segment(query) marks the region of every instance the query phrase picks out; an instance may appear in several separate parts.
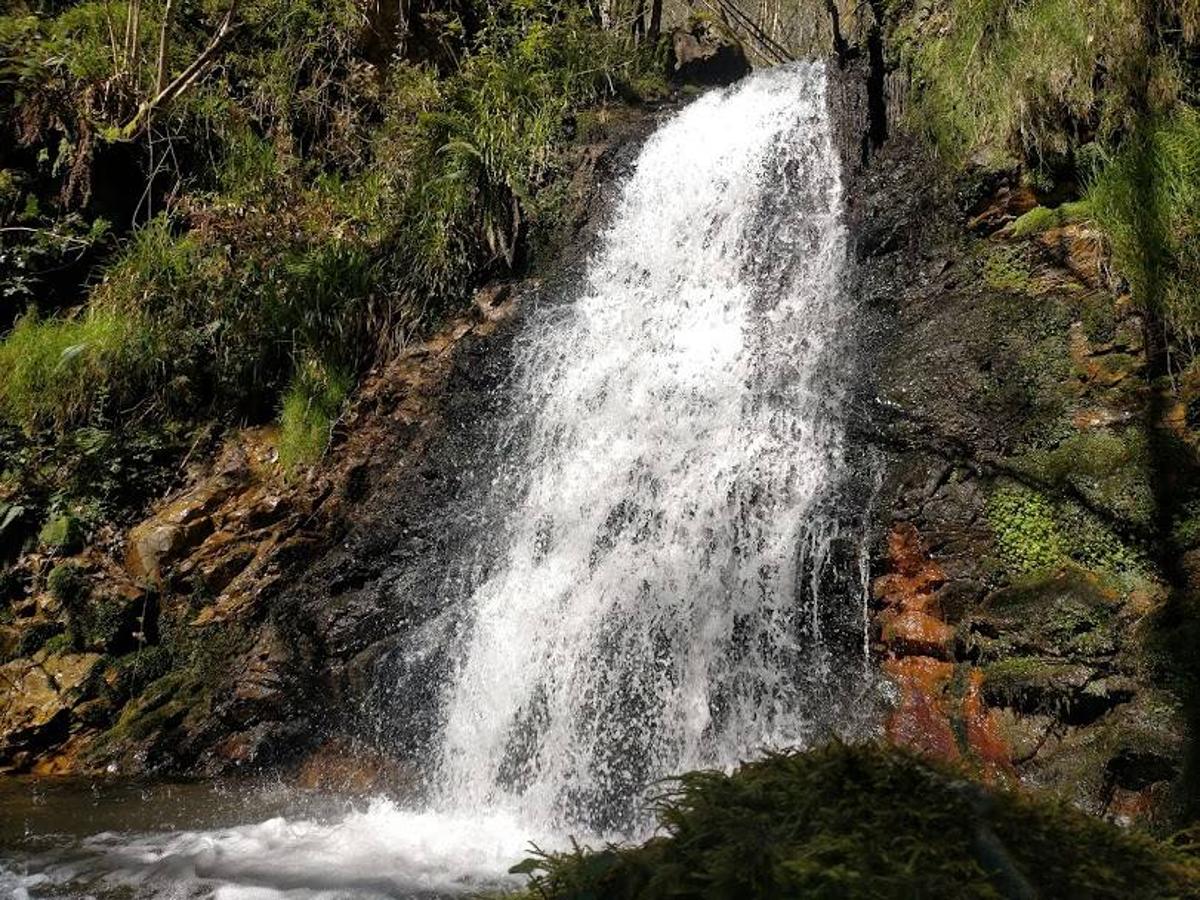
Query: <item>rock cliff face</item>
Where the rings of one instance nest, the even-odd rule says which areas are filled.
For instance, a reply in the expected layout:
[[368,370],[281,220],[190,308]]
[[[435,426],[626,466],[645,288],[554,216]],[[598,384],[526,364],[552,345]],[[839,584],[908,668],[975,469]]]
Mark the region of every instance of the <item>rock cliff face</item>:
[[868,315],[870,372],[851,414],[863,444],[875,448],[883,484],[875,502],[874,635],[891,701],[884,728],[890,739],[938,757],[963,762],[986,777],[1047,787],[1095,813],[1123,819],[1167,820],[1186,799],[1189,663],[1175,654],[1188,620],[1190,518],[1179,502],[1195,485],[1195,434],[1186,421],[1187,386],[1178,401],[1146,350],[1145,323],[1122,284],[1105,270],[1100,236],[1077,224],[1018,238],[1012,222],[1039,203],[1020,171],[975,171],[951,181],[893,109],[883,144],[873,145],[862,72],[850,70],[843,101],[859,289]]

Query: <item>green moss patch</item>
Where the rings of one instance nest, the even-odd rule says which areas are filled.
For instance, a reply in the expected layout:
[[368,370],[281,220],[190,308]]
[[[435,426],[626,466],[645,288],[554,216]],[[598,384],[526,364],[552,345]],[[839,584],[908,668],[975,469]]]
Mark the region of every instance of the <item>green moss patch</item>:
[[1027,293],[1031,287],[1032,271],[1021,250],[1015,247],[999,246],[991,249],[984,259],[983,275],[986,285],[993,290],[1011,293]]
[[1001,561],[1011,573],[1027,574],[1074,562],[1092,568],[1114,573],[1142,573],[1145,568],[1145,549],[1121,535],[1122,521],[1089,508],[1057,492],[1052,493],[1017,483],[1004,483],[993,492],[987,504],[988,522],[994,534]]
[[1055,208],[1039,206],[1017,218],[1009,228],[1009,233],[1014,237],[1020,238],[1029,237],[1070,224],[1086,220],[1089,215],[1089,207],[1084,201],[1067,202]]

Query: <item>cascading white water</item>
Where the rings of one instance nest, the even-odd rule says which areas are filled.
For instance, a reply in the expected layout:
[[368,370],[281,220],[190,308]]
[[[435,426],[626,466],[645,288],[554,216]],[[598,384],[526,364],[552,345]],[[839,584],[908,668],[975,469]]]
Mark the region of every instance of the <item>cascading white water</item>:
[[822,553],[833,525],[820,507],[842,475],[844,450],[837,412],[843,397],[848,300],[842,289],[845,253],[841,186],[821,64],[777,69],[696,101],[657,131],[642,151],[578,299],[541,317],[520,349],[517,415],[530,430],[514,471],[528,485],[507,518],[506,548],[470,600],[474,617],[447,703],[438,803],[451,808],[509,807],[541,825],[629,826],[637,790],[653,779],[690,768],[731,765],[763,747],[802,744],[828,673],[821,640],[818,590],[804,591],[805,555]]
[[441,748],[428,807],[408,810],[382,799],[349,814],[317,818],[281,816],[251,826],[145,834],[102,833],[42,860],[0,861],[0,890],[23,896],[76,896],[79,883],[155,897],[195,896],[207,888],[221,898],[429,897],[494,883],[532,841],[551,849],[573,834],[642,834],[641,792],[656,779],[696,767],[728,767],[764,748],[803,744],[846,696],[844,670],[863,671],[861,597],[837,583],[836,568],[855,569],[854,553],[837,564],[838,490],[851,476],[840,414],[847,392],[853,311],[846,293],[842,190],[820,64],[799,64],[756,75],[731,89],[703,96],[664,124],[645,145],[577,296],[534,312],[519,347],[514,456],[485,520],[507,522],[497,539],[479,537],[490,565],[464,597],[447,587],[449,609],[467,604],[455,650],[459,663],[444,697]]

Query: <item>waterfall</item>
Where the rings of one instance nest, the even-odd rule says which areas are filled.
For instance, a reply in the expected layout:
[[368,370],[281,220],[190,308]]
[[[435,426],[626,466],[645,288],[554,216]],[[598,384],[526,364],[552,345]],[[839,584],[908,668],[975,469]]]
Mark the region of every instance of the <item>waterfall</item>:
[[[376,797],[365,807],[310,808],[305,798],[269,790],[246,798],[257,823],[202,827],[183,806],[177,830],[103,832],[47,854],[0,862],[0,894],[70,897],[111,889],[136,898],[202,896],[319,900],[384,897],[431,898],[521,883],[505,874],[535,844],[544,849],[648,833],[645,794],[662,777],[703,767],[728,768],[767,749],[802,745],[852,721],[865,681],[864,554],[857,538],[862,478],[841,424],[855,357],[840,179],[821,64],[797,64],[756,75],[731,89],[702,96],[664,123],[646,143],[578,289],[528,312],[516,353],[504,466],[485,499],[463,496],[478,543],[462,552],[466,572],[447,572],[437,613],[405,632],[401,666],[391,671],[397,726],[428,736],[423,724],[436,712],[437,746],[427,755],[429,789],[405,803]],[[421,697],[445,685],[437,710],[411,700],[409,674],[423,679]]]
[[831,696],[838,665],[822,632],[831,611],[862,611],[857,596],[823,596],[820,586],[839,521],[828,509],[848,465],[839,412],[846,391],[849,320],[841,185],[821,64],[798,64],[755,76],[728,90],[703,96],[665,123],[646,143],[575,299],[537,312],[519,349],[514,418],[523,432],[506,478],[491,500],[506,523],[493,560],[468,599],[458,667],[447,694],[436,803],[452,809],[505,808],[546,827],[628,828],[636,824],[638,791],[655,779],[692,768],[729,766],[766,748],[803,744]]

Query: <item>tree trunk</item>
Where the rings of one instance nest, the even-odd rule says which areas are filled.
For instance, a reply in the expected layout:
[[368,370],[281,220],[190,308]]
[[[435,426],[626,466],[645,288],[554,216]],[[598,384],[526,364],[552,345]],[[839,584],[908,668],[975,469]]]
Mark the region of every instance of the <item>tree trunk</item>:
[[651,43],[655,43],[659,38],[661,31],[661,26],[663,6],[663,0],[652,0],[648,37]]
[[157,61],[155,86],[154,90],[156,95],[162,92],[166,86],[167,58],[169,39],[169,31],[174,10],[174,0],[166,0],[160,31]]

